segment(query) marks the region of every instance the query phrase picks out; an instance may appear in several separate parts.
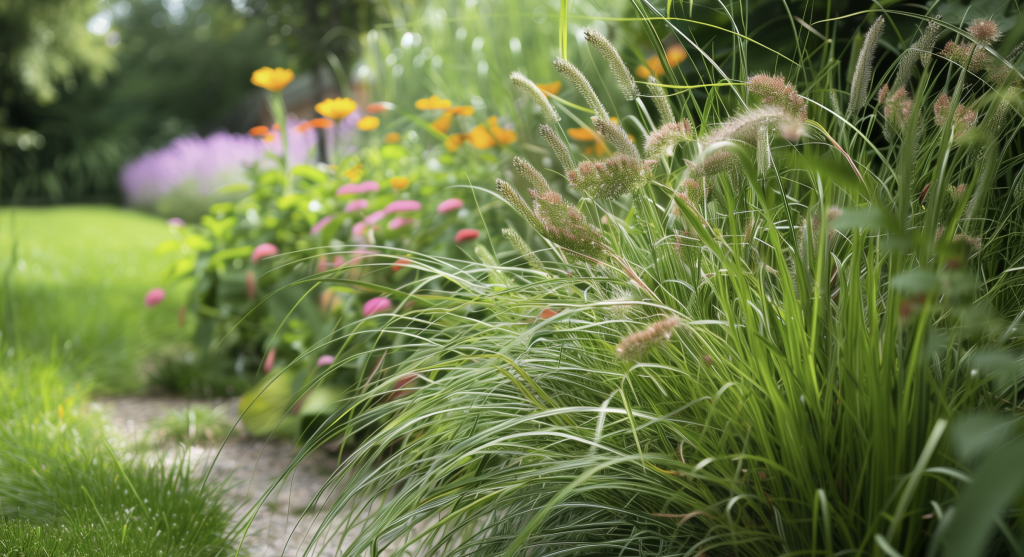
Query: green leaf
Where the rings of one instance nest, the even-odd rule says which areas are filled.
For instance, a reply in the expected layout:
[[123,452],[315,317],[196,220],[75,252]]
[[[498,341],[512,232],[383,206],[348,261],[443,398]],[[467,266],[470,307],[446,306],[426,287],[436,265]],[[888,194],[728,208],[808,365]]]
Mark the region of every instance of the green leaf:
[[158,245],[155,251],[156,255],[161,255],[178,251],[181,245],[179,241],[175,240],[167,240]]
[[217,265],[232,259],[241,258],[248,258],[251,254],[253,250],[253,246],[243,246],[221,250],[215,253],[209,260],[209,265]]
[[199,235],[193,234],[185,237],[185,243],[194,249],[201,252],[210,250],[213,246],[211,242]]
[[242,193],[250,191],[252,189],[252,185],[247,183],[235,183],[222,186],[216,189],[217,193],[226,194]]
[[307,165],[298,165],[293,169],[293,173],[297,176],[318,184],[322,184],[328,180],[328,176],[322,172],[311,166]]
[[407,156],[407,152],[401,145],[386,145],[381,147],[380,151],[383,158],[389,160],[396,160],[401,159]]
[[919,268],[901,274],[893,278],[890,283],[893,288],[910,295],[925,294],[935,290],[939,285],[939,281],[933,272]]

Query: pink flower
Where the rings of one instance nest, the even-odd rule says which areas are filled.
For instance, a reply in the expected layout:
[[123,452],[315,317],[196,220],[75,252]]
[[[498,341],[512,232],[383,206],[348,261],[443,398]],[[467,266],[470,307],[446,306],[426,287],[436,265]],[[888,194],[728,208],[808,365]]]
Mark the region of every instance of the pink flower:
[[336,195],[339,196],[351,194],[358,194],[379,191],[380,187],[379,183],[372,181],[367,181],[356,184],[347,184],[340,187],[336,190]]
[[161,288],[153,288],[146,293],[144,300],[146,306],[149,307],[155,306],[164,300],[166,296],[165,290]]
[[344,211],[346,213],[350,213],[366,209],[369,205],[368,200],[364,199],[356,199],[346,204]]
[[479,230],[473,229],[460,229],[455,235],[454,240],[456,243],[460,243],[464,241],[471,240],[479,238],[480,234]]
[[256,278],[254,273],[252,270],[248,270],[245,275],[247,296],[250,300],[255,298],[256,294]]
[[167,220],[167,225],[174,227],[181,227],[185,226],[185,221],[178,217],[172,217]]
[[338,268],[344,265],[345,261],[344,257],[340,255],[336,255],[333,259],[333,266],[334,268]]
[[269,243],[263,243],[256,246],[253,251],[251,257],[251,261],[254,263],[259,261],[267,257],[273,256],[278,254],[279,250],[276,245]]
[[412,223],[414,222],[413,219],[409,219],[401,217],[398,217],[391,220],[387,225],[389,230],[397,230],[397,229]]
[[334,357],[331,355],[323,355],[318,358],[316,365],[319,366],[331,366],[334,362]]
[[462,200],[457,198],[453,198],[442,201],[437,207],[437,212],[440,214],[449,212],[457,210],[462,208],[464,204]]
[[364,218],[364,222],[369,225],[375,224],[383,219],[387,214],[383,211],[376,211],[371,213]]
[[398,200],[390,203],[384,210],[385,212],[389,214],[397,212],[407,212],[418,211],[422,209],[422,205],[420,202],[413,200]]
[[276,357],[276,348],[271,348],[268,352],[265,359],[264,364],[264,373],[269,373],[273,368]]
[[328,268],[328,262],[326,257],[322,256],[318,258],[316,270],[317,273],[325,272]]
[[364,317],[369,317],[375,314],[388,311],[392,308],[392,303],[387,297],[374,297],[367,301],[364,305],[362,310]]
[[318,221],[310,230],[310,234],[314,236],[318,235],[324,228],[334,220],[334,215],[327,215]]
[[367,223],[363,221],[355,223],[352,227],[351,231],[353,235],[358,236],[362,236],[365,232],[367,227]]

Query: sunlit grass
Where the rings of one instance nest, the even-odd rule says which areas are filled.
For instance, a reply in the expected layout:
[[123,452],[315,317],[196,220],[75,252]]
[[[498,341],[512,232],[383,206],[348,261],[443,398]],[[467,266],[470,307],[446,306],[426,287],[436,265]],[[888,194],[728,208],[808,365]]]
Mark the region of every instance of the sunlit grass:
[[94,381],[98,390],[105,392],[132,392],[144,385],[140,368],[146,360],[161,349],[188,340],[186,330],[179,326],[178,310],[184,298],[184,289],[172,289],[161,305],[146,309],[142,299],[148,290],[161,285],[162,276],[173,255],[156,256],[155,248],[170,237],[165,221],[139,213],[103,206],[73,206],[47,208],[7,208],[0,211],[0,309],[1,344],[15,359],[24,354],[53,356],[66,364],[78,379]]

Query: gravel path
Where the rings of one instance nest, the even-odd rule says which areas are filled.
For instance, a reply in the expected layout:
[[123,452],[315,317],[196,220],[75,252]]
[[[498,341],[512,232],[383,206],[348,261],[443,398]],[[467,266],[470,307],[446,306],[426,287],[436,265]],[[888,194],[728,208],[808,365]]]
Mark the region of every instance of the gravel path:
[[[243,544],[252,557],[279,555],[302,555],[308,540],[322,523],[313,512],[302,514],[337,466],[337,457],[321,450],[303,460],[284,485],[278,487],[258,511]],[[217,456],[218,445],[195,446],[190,449],[190,456],[196,464],[213,465],[211,476],[212,480],[227,480],[229,486],[226,506],[235,509],[236,520],[241,520],[288,467],[296,453],[294,445],[288,440],[253,439],[242,433],[231,437]],[[198,400],[166,396],[146,396],[102,399],[96,402],[107,416],[114,435],[137,446],[145,446],[150,422],[170,412],[187,408],[191,405],[221,406],[233,423],[237,418],[238,399]],[[339,540],[335,539],[315,555],[335,555],[339,547]],[[318,509],[323,508],[325,501],[321,499],[317,504]]]

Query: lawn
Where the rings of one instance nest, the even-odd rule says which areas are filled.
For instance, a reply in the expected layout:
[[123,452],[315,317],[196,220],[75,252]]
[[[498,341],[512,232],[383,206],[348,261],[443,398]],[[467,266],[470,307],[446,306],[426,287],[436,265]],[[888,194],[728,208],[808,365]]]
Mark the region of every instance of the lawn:
[[146,291],[161,284],[161,277],[174,255],[156,255],[156,247],[172,237],[164,220],[143,214],[105,206],[66,206],[65,207],[0,209],[0,270],[4,286],[0,291],[0,306],[3,312],[1,344],[9,356],[29,355],[59,360],[75,378],[91,382],[96,392],[109,393],[137,392],[144,386],[143,371],[161,350],[169,350],[188,339],[186,329],[180,325],[178,313],[183,296],[173,288],[161,305],[147,309],[143,302]]

